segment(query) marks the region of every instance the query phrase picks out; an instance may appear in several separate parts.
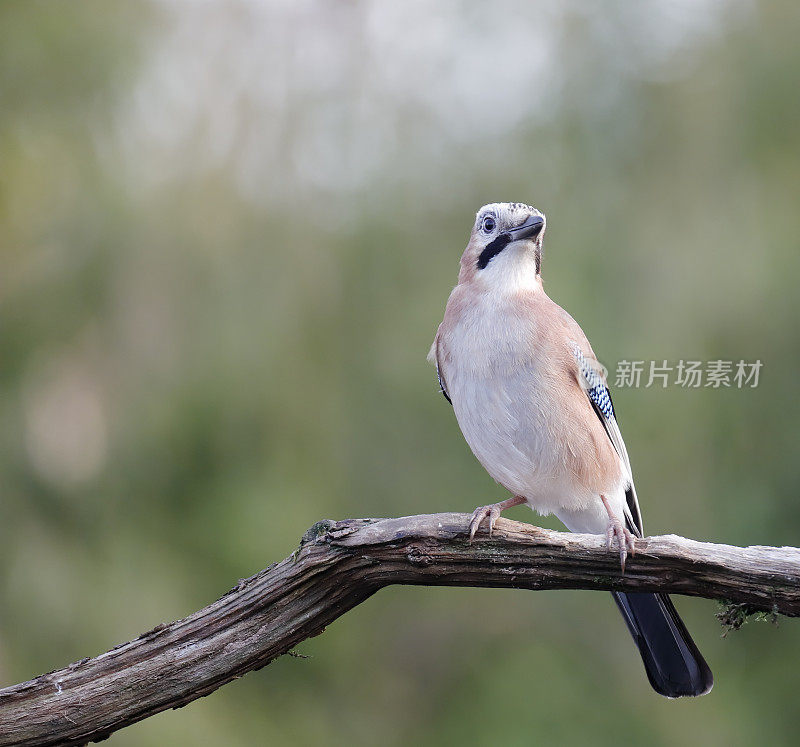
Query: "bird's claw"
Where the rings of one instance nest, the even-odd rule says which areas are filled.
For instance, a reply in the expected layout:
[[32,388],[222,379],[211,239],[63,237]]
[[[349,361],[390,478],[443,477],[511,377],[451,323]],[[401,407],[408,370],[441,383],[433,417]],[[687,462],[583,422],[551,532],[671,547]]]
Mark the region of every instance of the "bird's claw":
[[632,557],[635,555],[635,537],[623,524],[619,519],[614,518],[610,519],[606,533],[606,540],[607,548],[611,551],[615,537],[619,545],[619,550],[620,562],[622,573],[625,571],[625,564],[628,552],[629,550]]
[[480,526],[484,519],[488,517],[488,529],[489,537],[491,537],[494,526],[502,511],[503,507],[501,503],[497,503],[476,508],[470,519],[469,528],[469,542],[471,543]]

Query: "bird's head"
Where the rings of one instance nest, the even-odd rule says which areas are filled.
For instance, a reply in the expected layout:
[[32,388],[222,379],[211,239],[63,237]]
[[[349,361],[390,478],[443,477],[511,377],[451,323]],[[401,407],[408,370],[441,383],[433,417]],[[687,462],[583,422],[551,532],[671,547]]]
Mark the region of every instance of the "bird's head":
[[469,243],[461,259],[460,282],[475,281],[486,287],[513,290],[517,288],[540,286],[540,276],[543,238],[545,230],[545,216],[534,207],[520,203],[493,203],[484,206],[478,211]]

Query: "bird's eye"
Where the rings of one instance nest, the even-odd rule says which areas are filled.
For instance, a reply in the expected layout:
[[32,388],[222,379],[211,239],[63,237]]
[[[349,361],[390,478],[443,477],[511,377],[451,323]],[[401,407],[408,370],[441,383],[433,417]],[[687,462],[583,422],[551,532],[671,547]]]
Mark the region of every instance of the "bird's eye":
[[482,222],[482,227],[483,231],[487,233],[491,233],[495,229],[496,225],[495,219],[491,216],[486,216]]

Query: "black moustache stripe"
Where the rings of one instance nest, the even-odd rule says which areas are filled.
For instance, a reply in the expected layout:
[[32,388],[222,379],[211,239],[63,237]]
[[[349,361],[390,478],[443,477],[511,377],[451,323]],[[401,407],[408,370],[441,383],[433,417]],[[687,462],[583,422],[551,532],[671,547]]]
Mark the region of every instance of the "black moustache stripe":
[[478,269],[485,269],[491,260],[501,252],[512,241],[511,236],[507,233],[503,233],[486,246],[479,256],[477,263]]

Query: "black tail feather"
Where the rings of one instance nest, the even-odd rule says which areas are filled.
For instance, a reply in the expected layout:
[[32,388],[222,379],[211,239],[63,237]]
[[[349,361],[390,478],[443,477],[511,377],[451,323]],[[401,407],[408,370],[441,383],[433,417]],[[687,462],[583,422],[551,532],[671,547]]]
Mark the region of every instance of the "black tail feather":
[[631,593],[611,592],[639,649],[650,683],[657,692],[667,697],[698,696],[709,692],[713,685],[713,676],[706,662],[694,643],[668,596],[660,593]]

